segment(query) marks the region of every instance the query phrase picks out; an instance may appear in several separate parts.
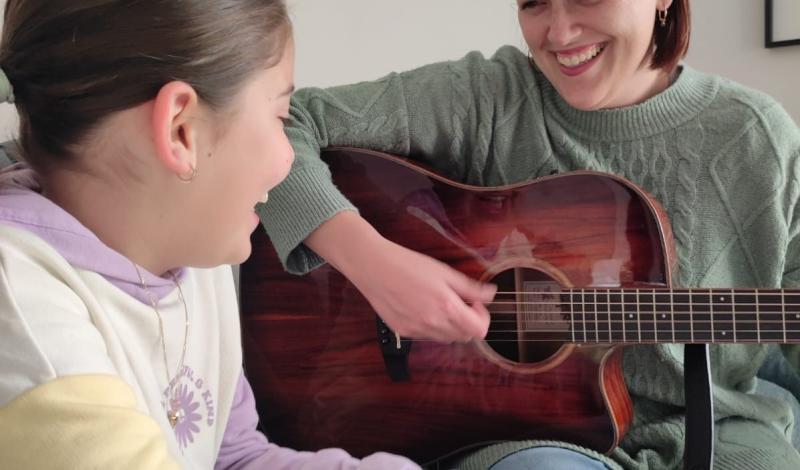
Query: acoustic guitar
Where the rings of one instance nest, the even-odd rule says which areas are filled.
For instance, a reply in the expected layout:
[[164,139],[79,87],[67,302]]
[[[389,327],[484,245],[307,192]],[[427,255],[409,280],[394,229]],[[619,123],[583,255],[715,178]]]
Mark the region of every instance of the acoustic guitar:
[[632,407],[621,369],[621,346],[652,343],[800,342],[800,292],[771,289],[671,289],[675,253],[669,223],[659,204],[641,189],[619,176],[587,171],[559,174],[507,187],[475,187],[459,184],[400,158],[372,151],[341,148],[323,152],[338,188],[358,207],[363,217],[389,239],[440,260],[474,278],[496,283],[499,291],[490,306],[491,324],[487,339],[464,344],[445,344],[399,338],[382,322],[359,291],[334,269],[324,266],[300,277],[285,272],[263,230],[253,234],[253,255],[241,268],[241,299],[246,371],[254,390],[263,427],[273,442],[299,449],[341,447],[359,457],[377,451],[395,452],[425,463],[446,454],[500,440],[558,439],[606,452],[614,448],[631,424]]

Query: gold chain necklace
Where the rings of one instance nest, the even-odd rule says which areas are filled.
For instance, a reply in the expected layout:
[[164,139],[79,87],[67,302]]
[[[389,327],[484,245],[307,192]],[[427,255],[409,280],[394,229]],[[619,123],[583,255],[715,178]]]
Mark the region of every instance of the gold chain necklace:
[[[164,363],[164,368],[168,386],[168,406],[167,417],[170,424],[173,429],[183,417],[180,408],[180,403],[173,394],[173,386],[172,379],[169,374],[164,330],[162,317],[158,308],[155,295],[150,291],[138,266],[133,263],[135,269],[139,277],[142,287],[148,296],[152,307],[157,316]],[[189,321],[188,308],[180,285],[175,277],[174,273],[170,272],[173,280],[178,289],[179,298],[184,308],[184,314],[185,324],[183,345],[179,363],[174,376],[177,377],[183,367],[188,340],[190,322]]]

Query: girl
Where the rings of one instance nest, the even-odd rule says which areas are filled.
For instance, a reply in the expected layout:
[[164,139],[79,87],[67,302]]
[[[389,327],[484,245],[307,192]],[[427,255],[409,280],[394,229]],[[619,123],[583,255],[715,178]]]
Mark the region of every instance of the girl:
[[282,0],[98,0],[77,2],[62,0],[11,0],[7,3],[0,55],[2,100],[15,103],[20,116],[20,155],[26,162],[3,172],[0,181],[0,407],[0,453],[4,468],[218,468],[338,468],[419,468],[405,458],[377,453],[360,461],[337,449],[299,453],[270,444],[256,429],[254,399],[242,370],[237,304],[229,264],[243,262],[250,253],[249,235],[259,222],[253,208],[286,176],[294,157],[283,128],[293,87],[293,46],[290,23]]

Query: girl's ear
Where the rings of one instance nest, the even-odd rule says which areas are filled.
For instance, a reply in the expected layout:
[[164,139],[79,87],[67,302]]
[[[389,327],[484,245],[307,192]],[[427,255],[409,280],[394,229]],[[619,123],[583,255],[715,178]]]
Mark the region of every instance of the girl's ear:
[[198,97],[195,91],[189,84],[179,81],[175,81],[165,84],[156,96],[152,112],[152,118],[151,122],[155,149],[159,161],[170,171],[175,173],[177,177],[185,180],[192,177],[196,171],[198,148],[198,129],[200,110]]

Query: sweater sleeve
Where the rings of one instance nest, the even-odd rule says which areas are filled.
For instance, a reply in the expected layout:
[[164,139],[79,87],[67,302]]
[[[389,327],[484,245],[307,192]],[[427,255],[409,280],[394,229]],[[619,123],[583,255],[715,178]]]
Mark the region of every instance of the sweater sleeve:
[[490,60],[475,51],[458,61],[432,64],[402,73],[394,73],[375,81],[324,89],[309,88],[297,91],[292,99],[291,120],[286,130],[295,151],[296,161],[288,178],[272,192],[268,203],[258,209],[262,222],[286,268],[293,273],[305,273],[322,263],[322,259],[302,245],[302,241],[322,223],[340,211],[355,209],[333,184],[329,170],[319,157],[320,149],[332,146],[348,146],[373,149],[416,159],[427,166],[453,179],[478,184],[489,154],[497,113],[504,111],[502,104],[523,96],[534,74],[519,74],[520,67],[527,67],[524,56],[511,46],[500,49]]
[[258,419],[253,393],[247,380],[242,373],[239,379],[229,419],[215,466],[215,470],[255,470],[262,469],[291,470],[309,470],[319,468],[335,470],[415,470],[420,468],[408,459],[385,453],[376,453],[359,461],[340,449],[324,449],[317,452],[303,452],[280,447],[269,442],[264,435],[257,430]]

